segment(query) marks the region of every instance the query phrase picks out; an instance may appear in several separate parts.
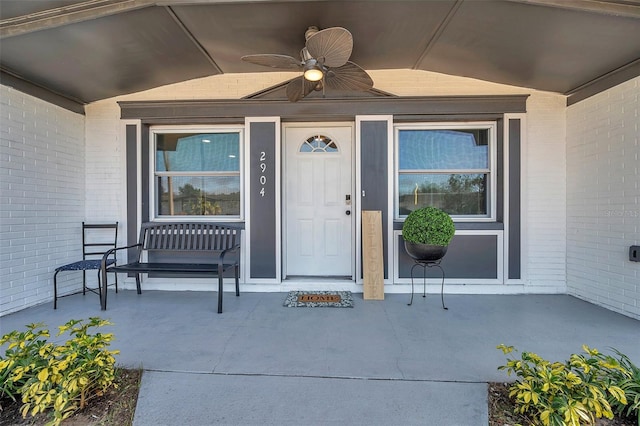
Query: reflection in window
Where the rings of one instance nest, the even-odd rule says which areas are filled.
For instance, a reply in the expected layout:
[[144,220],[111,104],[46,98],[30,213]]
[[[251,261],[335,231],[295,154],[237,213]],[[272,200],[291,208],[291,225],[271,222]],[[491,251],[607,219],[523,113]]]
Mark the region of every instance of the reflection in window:
[[317,135],[309,138],[302,144],[299,151],[304,153],[315,152],[338,152],[338,149],[336,145],[329,137],[322,135]]
[[240,133],[237,131],[225,133],[155,133],[155,209],[156,216],[211,216],[240,217],[241,211],[240,201],[241,197],[240,168]]
[[490,128],[470,129],[435,129],[400,129],[397,134],[398,171],[397,182],[397,217],[404,217],[414,210],[426,206],[432,206],[440,208],[452,215],[490,217],[490,180],[492,175],[490,157]]

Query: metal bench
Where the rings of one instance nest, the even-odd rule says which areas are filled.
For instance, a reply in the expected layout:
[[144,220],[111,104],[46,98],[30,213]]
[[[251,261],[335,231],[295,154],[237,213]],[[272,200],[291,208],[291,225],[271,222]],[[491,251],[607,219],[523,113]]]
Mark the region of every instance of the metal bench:
[[[102,259],[101,272],[104,283],[108,272],[135,273],[137,293],[141,295],[141,286],[140,273],[154,273],[161,274],[174,273],[203,276],[212,275],[218,277],[218,313],[222,313],[223,297],[223,272],[234,268],[236,297],[239,296],[239,272],[238,253],[240,246],[240,228],[222,224],[198,222],[154,222],[143,224],[140,231],[138,243],[130,246],[115,248],[106,252]],[[108,265],[109,256],[118,250],[129,250],[129,263],[122,265]],[[106,311],[107,301],[106,286],[101,286],[101,309]],[[194,262],[191,257],[200,255],[209,256],[210,261]],[[169,262],[152,258],[163,257],[171,257]],[[143,261],[145,251],[150,261]],[[236,256],[228,256],[234,252]]]

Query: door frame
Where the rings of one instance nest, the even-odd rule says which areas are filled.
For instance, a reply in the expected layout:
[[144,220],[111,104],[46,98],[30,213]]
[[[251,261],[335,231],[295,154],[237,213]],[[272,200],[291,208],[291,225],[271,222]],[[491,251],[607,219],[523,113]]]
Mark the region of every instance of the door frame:
[[[357,283],[357,277],[356,272],[358,252],[356,242],[358,234],[356,226],[358,222],[356,218],[359,212],[358,197],[356,197],[356,167],[357,160],[355,156],[356,152],[356,131],[355,122],[351,121],[344,121],[340,122],[299,122],[281,123],[281,144],[280,148],[281,162],[281,195],[281,221],[280,225],[281,233],[281,278],[283,281],[287,279],[287,210],[286,205],[288,197],[286,186],[288,174],[287,166],[286,149],[287,145],[286,132],[286,128],[317,128],[348,127],[350,131],[351,137],[350,149],[351,153],[351,168],[350,172],[351,184],[351,213],[350,217],[351,223],[351,278],[346,280],[339,280],[348,283]],[[327,278],[311,276],[308,278],[320,281],[334,281],[338,278]]]

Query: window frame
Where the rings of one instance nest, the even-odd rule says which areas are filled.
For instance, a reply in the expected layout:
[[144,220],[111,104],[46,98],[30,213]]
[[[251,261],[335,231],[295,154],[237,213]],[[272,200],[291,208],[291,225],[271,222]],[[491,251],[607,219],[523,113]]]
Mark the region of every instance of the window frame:
[[488,211],[486,215],[450,215],[455,222],[496,222],[497,212],[497,202],[498,196],[497,191],[498,169],[497,165],[498,125],[497,121],[474,121],[472,122],[449,122],[427,123],[411,123],[395,124],[394,130],[394,220],[403,222],[407,216],[399,214],[399,178],[401,174],[399,162],[399,141],[400,131],[406,130],[488,130],[489,155],[488,157],[488,169],[430,169],[409,171],[409,173],[431,174],[435,175],[452,174],[486,174],[489,182],[487,193],[488,200],[487,205]]
[[[244,222],[245,187],[244,164],[244,126],[239,125],[235,126],[222,125],[218,126],[186,126],[150,126],[149,131],[149,142],[150,146],[149,153],[149,218],[153,221],[170,221],[183,220],[207,222],[213,221],[218,222]],[[240,211],[238,215],[157,215],[157,184],[156,179],[160,176],[234,176],[240,176],[239,192]],[[207,133],[211,134],[220,133],[237,133],[239,147],[238,172],[216,171],[210,171],[156,172],[156,155],[157,149],[156,134],[169,134],[173,133]]]

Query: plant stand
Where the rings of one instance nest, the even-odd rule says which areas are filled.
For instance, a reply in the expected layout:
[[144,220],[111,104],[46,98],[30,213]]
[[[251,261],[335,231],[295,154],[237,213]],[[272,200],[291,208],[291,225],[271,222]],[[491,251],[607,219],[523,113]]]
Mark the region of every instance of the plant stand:
[[441,296],[442,306],[444,310],[448,310],[444,302],[444,292],[443,294],[444,286],[445,274],[444,269],[440,266],[441,259],[435,260],[420,260],[414,259],[414,264],[411,269],[411,286],[412,290],[411,295],[411,299],[407,306],[412,306],[414,291],[414,269],[417,267],[423,267],[423,297],[427,298],[426,297],[426,269],[429,268],[435,267],[439,268],[442,274],[441,292]]

